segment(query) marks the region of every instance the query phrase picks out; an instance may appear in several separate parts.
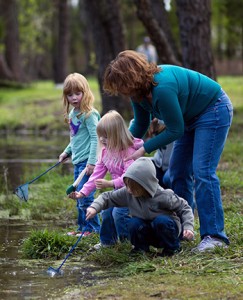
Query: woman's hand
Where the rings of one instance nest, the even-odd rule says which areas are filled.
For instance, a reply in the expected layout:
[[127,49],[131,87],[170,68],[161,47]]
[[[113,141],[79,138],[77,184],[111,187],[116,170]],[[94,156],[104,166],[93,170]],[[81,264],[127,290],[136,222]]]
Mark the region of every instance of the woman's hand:
[[90,207],[88,207],[86,211],[86,220],[87,220],[94,217],[97,213],[97,212],[94,208]]
[[81,192],[73,191],[75,192],[71,192],[68,196],[70,198],[75,200],[81,198],[85,196],[85,194],[84,196]]
[[140,148],[131,155],[125,158],[124,160],[125,162],[131,160],[135,160],[145,155],[146,151],[145,151],[144,147],[142,147]]
[[151,122],[149,127],[147,133],[148,138],[152,138],[153,136],[156,132],[156,131],[158,124],[158,119],[156,118],[154,118]]
[[183,233],[183,238],[187,240],[191,240],[194,236],[194,235],[193,231],[189,230],[184,230]]
[[114,186],[113,181],[109,181],[104,179],[97,179],[95,182],[96,188],[99,189],[112,187],[113,188]]
[[93,172],[95,166],[90,164],[87,164],[86,167],[86,175],[91,175]]

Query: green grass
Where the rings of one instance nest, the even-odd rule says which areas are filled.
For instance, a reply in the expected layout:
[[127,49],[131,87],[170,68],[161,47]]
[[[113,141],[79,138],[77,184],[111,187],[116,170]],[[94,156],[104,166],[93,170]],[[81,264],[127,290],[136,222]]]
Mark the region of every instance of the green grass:
[[[96,266],[99,270],[91,272],[99,279],[86,280],[86,284],[74,285],[59,292],[57,299],[75,299],[85,295],[85,299],[148,299],[242,299],[243,289],[242,285],[243,269],[242,247],[243,243],[243,160],[243,122],[242,77],[220,77],[219,81],[232,100],[235,109],[233,122],[219,166],[218,173],[221,182],[222,194],[225,216],[225,228],[231,242],[231,246],[226,249],[216,249],[213,253],[193,254],[189,251],[199,242],[199,222],[197,216],[195,225],[196,239],[192,243],[183,242],[183,252],[170,258],[157,258],[155,249],[151,249],[154,254],[147,256],[129,257],[131,247],[129,243],[119,244],[114,247],[96,252],[87,251],[98,241],[97,235],[90,236],[82,240],[69,263],[76,262],[82,268]],[[76,221],[76,211],[75,202],[66,197],[65,192],[68,185],[72,183],[72,174],[60,176],[59,169],[49,175],[44,176],[34,184],[30,186],[30,200],[26,203],[20,203],[16,196],[7,191],[0,196],[0,209],[2,216],[33,220],[40,220],[60,219],[64,221],[71,220]],[[33,231],[25,242],[22,250],[25,257],[35,258],[36,253],[50,259],[64,258],[76,238],[64,237],[64,231],[46,231]],[[15,116],[20,112],[15,99],[6,104],[12,106],[12,117],[19,119]],[[25,178],[31,178],[38,174],[25,173]],[[70,228],[76,224],[69,222]],[[0,113],[3,106],[0,100]],[[48,106],[48,113],[51,113],[50,106]],[[47,168],[43,164],[43,171]],[[31,97],[27,100],[31,103]]]
[[[62,89],[56,88],[53,82],[47,81],[42,82],[35,82],[24,88],[15,88],[13,87],[0,89],[0,113],[1,117],[0,122],[0,130],[8,130],[8,131],[21,129],[36,130],[40,131],[47,130],[50,132],[59,130],[63,130],[66,128],[63,121]],[[94,77],[89,79],[90,86],[95,96],[95,107],[100,111],[100,98],[98,88],[98,84]]]
[[221,85],[225,92],[229,95],[231,99],[235,109],[239,109],[237,108],[243,109],[243,76],[234,76],[236,77],[228,76],[219,76],[218,79],[219,84]]
[[[62,90],[55,87],[52,81],[42,81],[40,82],[35,82],[23,87],[2,87],[0,90],[0,113],[1,117],[0,122],[0,130],[9,130],[7,131],[22,129],[26,129],[38,131],[48,130],[50,132],[60,130],[65,130],[63,119]],[[219,82],[232,99],[236,110],[242,109],[243,81],[243,76],[233,77],[226,76],[217,78]],[[97,80],[93,77],[88,78],[91,89],[95,96],[95,107],[101,112],[101,99]]]
[[[65,192],[68,185],[72,183],[73,179],[72,174],[68,175],[62,175],[60,169],[56,169],[56,171],[48,173],[44,177],[39,178],[37,182],[28,185],[29,198],[28,202],[20,201],[18,197],[13,194],[12,190],[9,190],[7,185],[3,178],[1,178],[1,185],[5,193],[0,196],[0,218],[7,216],[13,218],[19,218],[27,220],[37,220],[60,219],[61,216],[67,220],[71,217],[75,218],[74,212],[76,211],[74,201],[67,201]],[[42,167],[34,172],[25,172],[22,176],[23,183],[28,182],[29,178],[34,178],[46,170],[46,163]]]
[[33,231],[30,235],[30,237],[25,240],[22,247],[22,252],[23,258],[41,259],[45,259],[50,258],[60,259],[63,252],[68,252],[69,248],[72,244],[69,237],[64,235],[57,234],[53,231],[50,231],[46,229],[41,231]]

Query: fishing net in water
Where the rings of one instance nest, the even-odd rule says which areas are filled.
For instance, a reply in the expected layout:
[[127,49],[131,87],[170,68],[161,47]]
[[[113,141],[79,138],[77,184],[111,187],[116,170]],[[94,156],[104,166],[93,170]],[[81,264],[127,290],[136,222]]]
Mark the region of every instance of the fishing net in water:
[[28,182],[20,186],[15,189],[14,194],[16,194],[19,198],[21,200],[28,201],[28,185],[34,182],[42,176],[61,163],[61,161],[59,161],[52,166],[46,170],[46,171],[39,175],[35,178]]
[[27,202],[28,200],[28,184],[24,184],[24,185],[17,187],[14,192],[19,198],[19,199],[23,201],[23,200]]

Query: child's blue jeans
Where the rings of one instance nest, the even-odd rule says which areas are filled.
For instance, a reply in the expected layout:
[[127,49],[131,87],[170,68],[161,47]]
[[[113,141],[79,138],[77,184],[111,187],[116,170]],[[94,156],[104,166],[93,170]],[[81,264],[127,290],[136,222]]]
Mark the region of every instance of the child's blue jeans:
[[150,221],[146,220],[136,217],[131,218],[128,224],[128,229],[129,231],[131,244],[135,247],[134,250],[142,250],[148,252],[149,250],[149,246],[153,246],[157,248],[162,248],[166,250],[172,250],[172,251],[180,249],[180,240],[178,234],[178,228],[175,221],[169,216],[163,215],[158,215],[154,220]]
[[[86,217],[86,211],[89,206],[93,202],[94,198],[95,191],[93,191],[88,197],[84,197],[77,200],[78,220],[78,231],[82,231],[87,224]],[[86,231],[99,233],[100,229],[100,224],[99,217],[97,214],[96,216],[88,221],[88,226],[86,229]],[[79,175],[86,166],[87,162],[87,160],[84,161],[79,163],[75,165],[74,166],[74,179],[76,180]],[[78,186],[76,191],[79,191],[88,180],[90,176],[88,176],[85,174]]]
[[129,239],[128,232],[128,223],[130,219],[129,212],[128,208],[124,207],[114,207],[101,211],[102,220],[100,232],[100,240],[102,244],[107,245],[111,245],[115,244],[118,240],[118,238],[121,242]]

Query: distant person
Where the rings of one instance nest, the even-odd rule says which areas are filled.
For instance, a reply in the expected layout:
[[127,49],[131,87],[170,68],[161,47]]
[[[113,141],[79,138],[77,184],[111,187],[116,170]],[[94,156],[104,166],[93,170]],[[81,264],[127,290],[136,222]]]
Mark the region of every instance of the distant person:
[[151,41],[149,37],[147,35],[143,40],[143,44],[139,45],[136,50],[136,51],[145,55],[149,63],[153,63],[157,64],[158,58],[157,52],[155,47],[151,44]]
[[[64,161],[67,157],[71,155],[74,168],[74,179],[76,179],[86,166],[87,172],[79,184],[76,190],[80,190],[93,172],[95,164],[97,160],[97,148],[98,140],[96,131],[96,127],[100,117],[98,111],[94,109],[93,105],[94,97],[87,80],[84,76],[78,73],[73,73],[68,75],[64,82],[63,91],[63,101],[65,109],[65,121],[69,124],[70,132],[70,142],[63,152],[59,157],[59,161]],[[94,199],[95,190],[89,196],[78,199],[77,203],[78,217],[78,227],[76,231],[69,232],[68,235],[75,235],[79,236],[85,227],[87,231],[83,233],[83,236],[87,236],[93,232],[99,233],[100,229],[100,222],[98,216],[91,220],[88,225],[85,219],[87,207],[91,204]],[[70,110],[70,106],[74,107]]]
[[184,239],[191,240],[194,235],[193,229],[194,225],[194,218],[192,210],[187,201],[179,197],[170,189],[164,190],[158,183],[155,168],[150,158],[146,157],[141,157],[131,164],[123,176],[123,180],[126,186],[118,190],[106,192],[102,193],[90,206],[87,210],[87,220],[91,220],[102,210],[106,210],[112,207],[128,207],[132,218],[128,221],[128,227],[131,244],[135,247],[131,253],[150,252],[150,245],[163,251],[159,255],[166,256],[170,256],[181,251],[180,239],[182,235]]
[[[130,133],[122,116],[116,111],[113,110],[106,113],[97,124],[97,132],[101,148],[101,153],[95,166],[93,174],[90,177],[79,192],[70,193],[69,197],[74,199],[88,196],[96,189],[112,188],[116,190],[124,186],[123,177],[128,167],[132,164],[133,160],[124,161],[125,158],[133,153],[143,145],[143,140],[135,138]],[[128,223],[130,219],[128,207],[113,207],[102,211],[102,220],[100,232],[100,243],[95,245],[93,249],[98,250],[102,247],[107,247],[116,244],[119,239],[122,242],[128,239]],[[105,175],[109,172],[111,176],[111,180],[104,179]]]
[[131,98],[134,116],[134,121],[130,130],[135,137],[142,137],[150,126],[151,115],[165,122],[166,129],[159,134],[146,141],[143,146],[127,159],[136,159],[175,141],[169,167],[172,186],[175,193],[187,200],[192,208],[194,201],[193,194],[194,190],[200,225],[201,241],[194,251],[202,252],[215,249],[217,247],[227,247],[229,240],[224,230],[224,214],[220,188],[220,182],[216,172],[232,121],[233,115],[233,106],[228,96],[217,82],[198,72],[185,68],[173,65],[155,65],[147,61],[140,53],[130,50],[126,50],[119,53],[115,59],[107,66],[104,76],[103,88],[109,95],[120,94]]

